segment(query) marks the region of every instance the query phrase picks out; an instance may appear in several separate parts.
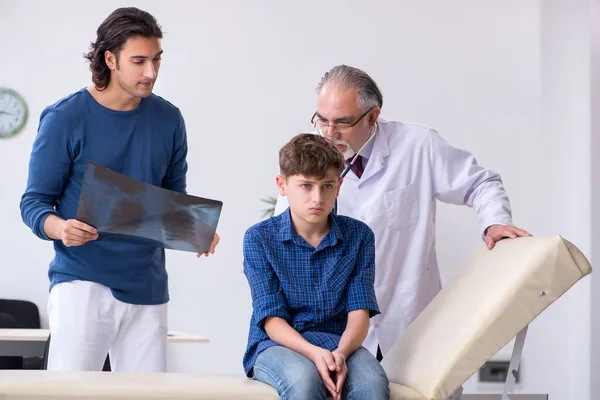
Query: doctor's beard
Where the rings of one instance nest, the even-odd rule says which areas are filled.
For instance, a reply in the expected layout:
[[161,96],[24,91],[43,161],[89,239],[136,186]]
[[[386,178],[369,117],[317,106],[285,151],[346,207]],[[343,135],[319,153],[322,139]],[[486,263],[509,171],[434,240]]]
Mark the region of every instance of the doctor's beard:
[[344,159],[347,160],[354,156],[356,152],[346,141],[340,140],[335,140],[334,143],[337,146],[341,145],[345,146],[345,151],[342,152]]

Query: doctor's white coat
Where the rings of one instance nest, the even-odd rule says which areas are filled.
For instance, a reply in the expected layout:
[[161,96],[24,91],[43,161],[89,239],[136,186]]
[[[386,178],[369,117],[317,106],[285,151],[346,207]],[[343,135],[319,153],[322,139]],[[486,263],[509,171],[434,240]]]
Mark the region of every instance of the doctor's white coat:
[[[379,117],[378,126],[365,170],[360,180],[350,171],[343,181],[338,201],[338,213],[356,218],[366,223],[375,232],[376,248],[376,266],[375,289],[381,314],[372,318],[369,333],[363,345],[375,355],[378,343],[384,356],[406,328],[423,310],[441,288],[441,284],[434,239],[436,201],[473,207],[478,216],[482,234],[487,227],[493,224],[512,225],[510,204],[499,175],[481,167],[470,152],[452,147],[433,130],[424,126],[391,121]],[[280,196],[274,213],[278,214],[289,207],[285,198]]]

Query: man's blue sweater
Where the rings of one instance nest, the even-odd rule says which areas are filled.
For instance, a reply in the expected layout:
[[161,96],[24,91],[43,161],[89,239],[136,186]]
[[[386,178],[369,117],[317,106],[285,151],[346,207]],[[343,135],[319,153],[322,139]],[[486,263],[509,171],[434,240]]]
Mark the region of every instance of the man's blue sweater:
[[[144,98],[136,109],[129,111],[117,111],[101,106],[85,88],[60,100],[43,111],[31,155],[27,186],[20,205],[23,220],[39,238],[50,240],[44,231],[44,223],[49,214],[53,213],[66,220],[76,216],[86,164],[90,160],[115,171],[146,183],[180,192],[186,192],[187,146],[185,126],[181,113],[175,106],[155,95]],[[76,280],[92,281],[110,288],[115,298],[126,303],[151,305],[166,303],[169,299],[164,250],[160,248],[110,241],[92,241],[81,246],[67,247],[59,240],[54,240],[55,256],[49,267],[50,287],[58,283]]]

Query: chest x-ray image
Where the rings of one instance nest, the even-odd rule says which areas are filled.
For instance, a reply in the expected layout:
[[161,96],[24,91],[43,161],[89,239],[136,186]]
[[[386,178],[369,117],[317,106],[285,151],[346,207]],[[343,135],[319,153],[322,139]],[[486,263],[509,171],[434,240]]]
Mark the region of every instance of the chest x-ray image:
[[222,208],[222,202],[181,193],[148,184],[118,173],[88,160],[81,192],[77,215],[77,219],[96,228],[99,235],[98,240],[106,240],[123,241],[137,244],[201,253],[208,251],[214,237]]

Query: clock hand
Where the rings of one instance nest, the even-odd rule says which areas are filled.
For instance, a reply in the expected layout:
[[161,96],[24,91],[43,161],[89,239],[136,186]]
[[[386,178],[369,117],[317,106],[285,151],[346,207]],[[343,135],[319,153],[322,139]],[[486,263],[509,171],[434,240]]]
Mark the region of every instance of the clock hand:
[[5,112],[7,111],[0,110],[0,115],[4,114],[14,116],[16,116],[16,114]]

